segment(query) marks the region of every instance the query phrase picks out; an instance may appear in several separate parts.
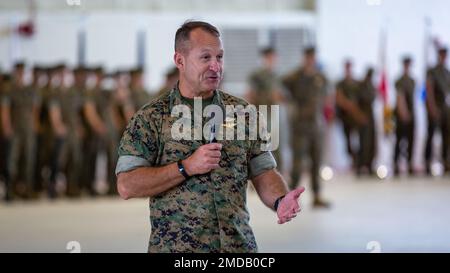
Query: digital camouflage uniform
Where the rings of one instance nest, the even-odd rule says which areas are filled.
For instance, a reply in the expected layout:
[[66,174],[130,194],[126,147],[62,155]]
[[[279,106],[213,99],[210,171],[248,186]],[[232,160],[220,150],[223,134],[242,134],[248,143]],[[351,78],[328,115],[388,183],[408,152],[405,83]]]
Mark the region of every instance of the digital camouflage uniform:
[[[280,84],[277,75],[272,71],[265,68],[254,71],[249,77],[249,81],[250,89],[256,94],[254,103],[258,110],[260,105],[267,105],[267,115],[268,129],[271,130],[271,105],[275,105],[277,104],[274,98],[275,92],[279,92],[280,88]],[[272,151],[278,166],[278,170],[282,170],[281,162],[281,158],[280,147],[274,151]]]
[[[353,163],[355,165],[357,165],[357,152],[353,148],[351,144],[351,136],[353,132],[357,132],[358,128],[358,124],[352,114],[337,106],[337,116],[342,120],[348,154],[352,157]],[[344,97],[352,102],[357,106],[358,102],[359,82],[355,80],[351,79],[343,79],[337,83],[336,88],[337,92],[341,92]]]
[[[86,122],[85,126],[86,130],[86,135],[83,142],[84,151],[85,151],[83,158],[84,165],[87,166],[83,170],[83,175],[82,180],[86,185],[91,194],[95,194],[94,188],[97,163],[97,157],[98,153],[106,148],[107,141],[97,134],[94,128],[87,122],[87,118],[85,117]],[[83,96],[84,108],[88,103],[92,103],[101,121],[106,125],[106,121],[108,113],[109,99],[108,94],[102,89],[95,88],[93,89],[89,89],[84,92]]]
[[70,196],[75,196],[79,195],[79,192],[82,185],[81,183],[83,158],[82,143],[85,132],[82,120],[83,98],[80,90],[74,87],[59,93],[52,101],[51,104],[60,108],[61,109],[62,119],[67,128],[67,134],[62,151],[62,163],[64,167],[67,178],[67,194]]
[[399,109],[396,108],[395,112],[396,122],[396,141],[394,153],[394,164],[396,169],[398,169],[398,161],[401,151],[401,145],[402,141],[405,141],[406,147],[406,151],[409,167],[412,171],[412,157],[414,141],[414,130],[415,126],[414,111],[414,101],[415,81],[409,75],[403,75],[396,81],[395,86],[398,94],[403,95],[406,103],[406,107],[411,116],[411,120],[407,122],[400,119]]
[[314,193],[318,195],[320,191],[319,171],[321,163],[323,128],[323,121],[322,112],[324,100],[327,90],[327,80],[323,74],[317,71],[310,75],[305,73],[303,69],[299,68],[284,77],[282,81],[283,84],[289,92],[293,103],[296,109],[291,122],[292,134],[293,162],[291,176],[291,189],[296,188],[300,178],[302,164],[305,160],[310,159],[310,168],[312,187]]
[[359,173],[362,167],[367,167],[369,172],[372,173],[372,165],[377,149],[376,144],[376,140],[375,121],[373,111],[373,103],[376,97],[376,90],[372,82],[368,80],[361,82],[360,87],[358,98],[358,105],[359,107],[367,118],[367,123],[359,127],[359,139],[360,145],[358,157],[358,162],[357,169]]
[[36,183],[35,189],[39,191],[42,190],[44,180],[43,179],[43,171],[45,167],[50,167],[52,159],[51,157],[54,141],[53,133],[50,118],[49,108],[49,104],[53,95],[53,89],[49,84],[42,88],[34,87],[34,92],[36,92],[40,98],[39,113],[39,129],[37,137],[37,163],[35,179],[36,178],[35,184]]
[[[246,206],[246,198],[247,180],[267,170],[275,168],[276,164],[270,152],[264,152],[260,150],[260,141],[238,140],[219,140],[223,145],[220,167],[207,174],[197,175],[166,191],[150,199],[150,220],[152,228],[149,245],[149,252],[257,252],[257,246],[253,232],[249,224],[249,213]],[[178,117],[171,117],[171,110],[176,105],[184,104],[178,89],[175,89],[152,101],[135,114],[128,126],[121,141],[119,151],[119,158],[116,173],[128,171],[136,168],[150,166],[154,167],[167,165],[188,157],[205,142],[201,140],[193,141],[184,140],[176,141],[171,137],[171,127]],[[248,105],[245,101],[220,91],[215,91],[213,103],[220,106],[227,105]]]
[[8,167],[13,185],[12,187],[18,186],[17,182],[25,182],[25,188],[19,191],[19,194],[23,194],[22,190],[26,190],[28,194],[33,190],[34,182],[36,158],[36,137],[34,129],[35,125],[35,118],[33,115],[33,109],[37,107],[39,103],[39,99],[35,91],[29,86],[19,87],[12,83],[11,89],[4,95],[3,105],[8,105],[10,110],[13,133],[11,144],[11,149],[8,162]]
[[450,159],[449,157],[450,141],[450,72],[444,65],[438,65],[427,72],[427,80],[431,82],[434,87],[434,93],[436,105],[441,114],[439,121],[432,119],[430,114],[428,114],[428,130],[425,154],[425,159],[428,170],[430,166],[432,158],[432,145],[434,133],[437,128],[441,129],[442,139],[442,157],[446,171],[450,171]]

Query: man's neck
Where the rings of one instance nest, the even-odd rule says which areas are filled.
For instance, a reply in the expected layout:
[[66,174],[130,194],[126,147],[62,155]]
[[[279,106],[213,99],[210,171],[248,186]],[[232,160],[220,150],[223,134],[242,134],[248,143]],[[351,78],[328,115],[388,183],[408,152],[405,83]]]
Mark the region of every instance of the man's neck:
[[183,97],[192,99],[195,97],[201,97],[202,99],[206,99],[211,98],[214,94],[214,90],[206,91],[200,91],[196,90],[191,86],[184,81],[180,80],[178,86],[180,93]]

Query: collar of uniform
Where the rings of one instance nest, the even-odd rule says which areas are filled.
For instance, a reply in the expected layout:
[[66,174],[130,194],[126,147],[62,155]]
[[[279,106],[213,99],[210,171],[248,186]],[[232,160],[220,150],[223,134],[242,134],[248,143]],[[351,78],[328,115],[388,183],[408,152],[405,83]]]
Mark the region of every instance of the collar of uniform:
[[[179,88],[179,82],[177,82],[173,89],[170,92],[169,99],[170,97],[169,111],[171,112],[174,105],[178,105],[183,104],[180,91]],[[212,104],[218,105],[223,109],[225,109],[222,98],[220,94],[219,90],[215,89],[213,97]]]

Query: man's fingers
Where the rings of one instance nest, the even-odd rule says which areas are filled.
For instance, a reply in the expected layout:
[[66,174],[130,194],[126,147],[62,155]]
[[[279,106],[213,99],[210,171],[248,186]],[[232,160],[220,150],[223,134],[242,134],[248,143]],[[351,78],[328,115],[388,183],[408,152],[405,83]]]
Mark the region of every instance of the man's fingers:
[[301,187],[294,189],[294,198],[297,198],[295,199],[299,198],[299,197],[301,194],[302,193],[306,190],[305,189],[304,187]]
[[214,150],[209,152],[208,151],[207,156],[214,158],[220,158],[221,156],[221,152],[216,150]]
[[204,147],[204,149],[211,150],[221,150],[222,148],[222,144],[218,143],[209,143],[211,144],[206,144],[201,147]]

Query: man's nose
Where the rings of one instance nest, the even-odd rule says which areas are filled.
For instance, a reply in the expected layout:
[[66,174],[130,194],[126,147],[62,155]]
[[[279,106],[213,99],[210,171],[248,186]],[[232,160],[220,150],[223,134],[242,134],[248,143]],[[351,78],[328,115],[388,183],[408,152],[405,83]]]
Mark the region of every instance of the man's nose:
[[217,73],[218,72],[220,71],[221,65],[220,63],[216,61],[212,61],[209,67],[209,69]]

